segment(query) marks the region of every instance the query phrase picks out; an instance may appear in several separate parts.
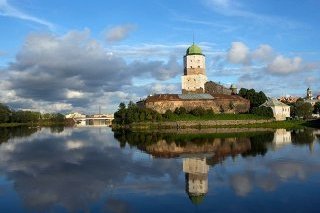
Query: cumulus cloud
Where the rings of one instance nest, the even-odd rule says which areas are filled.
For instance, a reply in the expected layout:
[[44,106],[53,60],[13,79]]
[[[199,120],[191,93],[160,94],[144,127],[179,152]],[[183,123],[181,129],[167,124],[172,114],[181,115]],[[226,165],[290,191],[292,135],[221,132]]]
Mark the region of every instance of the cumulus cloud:
[[54,24],[51,23],[43,19],[41,19],[23,12],[9,4],[7,1],[8,0],[0,0],[0,16],[4,16],[16,18],[23,20],[30,21],[38,24],[43,25],[47,27],[52,30],[54,29]]
[[282,55],[275,52],[271,46],[266,44],[262,44],[256,49],[251,52],[247,45],[242,42],[232,42],[231,46],[227,53],[227,59],[230,63],[235,64],[240,64],[248,66],[250,65],[253,71],[257,66],[262,68],[260,70],[265,71],[270,74],[281,74],[285,75],[297,72],[313,70],[320,66],[315,63],[304,62],[302,58],[297,56],[292,58],[286,57]]
[[128,37],[130,33],[136,29],[135,25],[131,24],[127,24],[125,25],[117,26],[110,29],[106,32],[106,38],[108,42],[117,42],[123,40]]
[[[40,109],[52,108],[52,106],[67,110],[73,107],[80,107],[87,109],[97,104],[110,102],[103,98],[110,98],[119,102],[111,107],[114,111],[114,106],[123,101],[120,96],[111,97],[109,94],[117,94],[122,91],[123,93],[123,88],[133,86],[134,79],[149,79],[149,83],[153,80],[166,80],[176,77],[181,71],[181,66],[176,58],[172,56],[165,60],[155,60],[143,61],[138,59],[130,62],[126,61],[123,57],[116,54],[112,54],[100,43],[90,37],[90,30],[86,29],[82,31],[71,31],[61,36],[49,34],[32,34],[27,37],[21,49],[16,56],[16,59],[7,66],[2,73],[3,77],[9,83],[0,83],[1,90],[0,94],[3,101],[8,103],[15,107],[27,109],[33,108]],[[147,94],[137,95],[128,90],[127,97],[136,97]],[[47,103],[48,107],[44,107]]]
[[258,60],[263,61],[261,62],[266,62],[272,60],[273,57],[274,59],[275,52],[274,54],[273,48],[269,45],[265,44],[261,44],[257,49],[252,52],[252,58]]
[[249,62],[249,49],[244,43],[240,42],[232,42],[231,47],[228,52],[227,55],[228,60],[232,63],[239,64],[248,64]]
[[291,58],[287,58],[281,55],[279,55],[269,64],[267,66],[267,70],[272,73],[279,74],[285,74],[301,71],[305,68],[302,64],[302,58],[298,57]]

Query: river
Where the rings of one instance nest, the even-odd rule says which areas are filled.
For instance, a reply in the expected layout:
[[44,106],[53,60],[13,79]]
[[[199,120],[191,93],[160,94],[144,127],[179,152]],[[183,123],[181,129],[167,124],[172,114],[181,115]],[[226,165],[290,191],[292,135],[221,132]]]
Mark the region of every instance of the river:
[[307,129],[287,131],[283,129],[273,130],[258,129],[253,131],[235,129],[231,131],[217,130],[191,132],[180,130],[158,133],[113,132],[109,127],[95,128],[91,127],[77,128],[0,128],[0,212],[140,212],[313,212],[319,212],[320,182],[320,130]]

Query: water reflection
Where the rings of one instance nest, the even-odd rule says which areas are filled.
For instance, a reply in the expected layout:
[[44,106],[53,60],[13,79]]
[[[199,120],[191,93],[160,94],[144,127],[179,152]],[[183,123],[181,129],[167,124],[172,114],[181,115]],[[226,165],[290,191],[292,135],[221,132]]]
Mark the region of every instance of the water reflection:
[[206,162],[206,158],[186,158],[184,159],[183,160],[183,172],[185,173],[186,185],[186,191],[192,203],[197,204],[201,204],[204,198],[208,191],[208,175],[209,167]]
[[[22,211],[26,209],[39,212],[66,212],[88,211],[97,212],[158,212],[169,211],[176,212],[180,211],[187,212],[194,211],[190,207],[192,203],[198,206],[200,212],[212,210],[223,211],[231,211],[228,206],[218,205],[231,199],[242,203],[238,203],[239,207],[243,208],[247,202],[252,202],[253,197],[264,197],[269,195],[255,192],[260,189],[264,192],[277,192],[280,199],[283,195],[276,190],[292,180],[306,182],[312,177],[320,177],[320,164],[318,142],[316,138],[319,134],[311,130],[287,131],[283,130],[260,132],[247,132],[206,134],[179,134],[118,132],[112,133],[109,128],[83,128],[77,129],[65,128],[45,128],[41,129],[0,130],[6,134],[0,148],[0,187],[5,185],[7,189],[2,191],[0,203],[2,207],[8,207],[6,212],[15,212],[20,206],[18,202],[10,208],[5,202],[1,203],[3,199],[10,196],[6,193],[9,189],[19,196],[19,200],[23,202]],[[310,190],[308,194],[308,202],[312,205],[314,198],[320,193]],[[299,192],[293,189],[285,189],[289,192],[287,199],[292,194],[299,196]],[[313,188],[319,187],[319,182],[310,182]],[[314,155],[310,155],[309,147],[312,143]],[[259,209],[262,205],[266,210],[273,210],[261,203]],[[237,197],[247,198],[239,201]]]

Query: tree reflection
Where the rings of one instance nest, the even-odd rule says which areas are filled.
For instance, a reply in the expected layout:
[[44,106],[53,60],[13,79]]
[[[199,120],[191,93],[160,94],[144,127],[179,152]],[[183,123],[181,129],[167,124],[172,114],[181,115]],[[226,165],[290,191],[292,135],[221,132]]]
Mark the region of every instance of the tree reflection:
[[251,147],[251,148],[249,151],[242,153],[243,158],[244,157],[261,155],[263,156],[267,153],[268,149],[268,144],[271,144],[273,140],[274,136],[274,133],[272,132],[268,132],[250,137]]
[[19,126],[19,127],[1,128],[0,129],[0,143],[7,142],[9,139],[23,137],[29,136],[33,134],[39,130],[36,128],[32,128],[24,126]]
[[313,143],[313,142],[315,138],[313,131],[315,130],[311,129],[305,128],[307,129],[294,130],[292,133],[292,143],[296,145],[304,145]]

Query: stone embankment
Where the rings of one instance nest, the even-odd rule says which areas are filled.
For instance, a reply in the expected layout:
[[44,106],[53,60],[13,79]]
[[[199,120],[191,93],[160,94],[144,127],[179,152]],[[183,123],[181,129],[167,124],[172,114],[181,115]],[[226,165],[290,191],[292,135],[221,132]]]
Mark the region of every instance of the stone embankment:
[[132,128],[144,129],[155,128],[161,129],[172,128],[180,129],[193,128],[202,128],[219,127],[238,126],[256,124],[269,123],[274,121],[274,119],[262,119],[260,120],[213,120],[191,121],[186,121],[164,122],[152,122],[138,123],[134,123],[132,124]]

